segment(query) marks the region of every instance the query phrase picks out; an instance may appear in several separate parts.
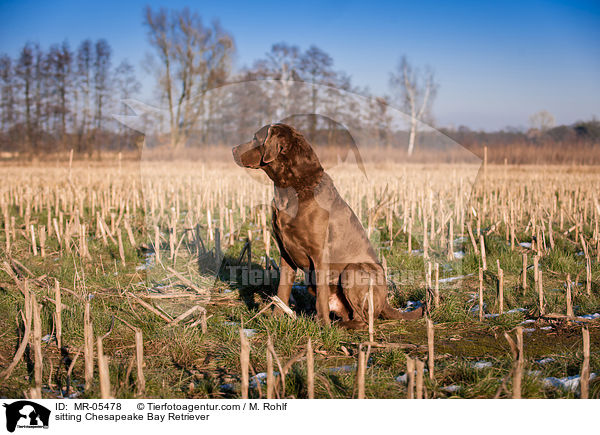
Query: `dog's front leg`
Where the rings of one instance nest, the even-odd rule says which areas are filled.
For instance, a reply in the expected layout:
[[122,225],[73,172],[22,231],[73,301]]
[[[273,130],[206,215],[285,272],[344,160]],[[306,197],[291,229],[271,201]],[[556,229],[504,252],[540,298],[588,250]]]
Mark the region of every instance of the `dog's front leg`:
[[277,295],[285,304],[289,306],[289,300],[292,288],[296,273],[296,268],[293,266],[286,260],[285,255],[282,255],[280,265],[280,275],[278,287]]
[[316,267],[315,273],[316,283],[316,307],[318,319],[322,321],[325,325],[330,323],[329,295],[330,293],[329,278],[329,269],[326,264],[321,264]]
[[316,286],[316,305],[317,315],[320,321],[327,325],[330,324],[330,311],[329,307],[330,285],[330,281],[329,277],[330,267],[329,236],[329,227],[327,226],[323,235],[322,244],[322,248],[316,252],[313,258],[313,263],[315,268]]

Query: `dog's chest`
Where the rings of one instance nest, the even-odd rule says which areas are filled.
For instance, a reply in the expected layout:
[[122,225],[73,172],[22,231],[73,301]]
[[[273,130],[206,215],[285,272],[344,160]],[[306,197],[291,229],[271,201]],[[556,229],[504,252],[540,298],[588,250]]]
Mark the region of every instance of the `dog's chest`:
[[273,218],[273,227],[283,247],[296,266],[303,268],[310,268],[311,259],[319,256],[319,248],[323,247],[327,229],[326,225],[319,225],[318,222],[327,222],[327,220],[319,217],[318,214],[323,212],[311,205],[300,203],[297,208],[295,207],[296,214],[289,214],[287,209],[282,210],[274,207]]

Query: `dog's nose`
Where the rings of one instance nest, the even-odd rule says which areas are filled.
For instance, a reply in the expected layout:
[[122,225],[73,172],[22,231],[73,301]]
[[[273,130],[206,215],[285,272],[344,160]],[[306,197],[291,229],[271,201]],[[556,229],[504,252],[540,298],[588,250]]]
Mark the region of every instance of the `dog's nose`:
[[242,166],[241,164],[241,160],[240,160],[238,147],[233,147],[232,150],[233,159],[237,165]]

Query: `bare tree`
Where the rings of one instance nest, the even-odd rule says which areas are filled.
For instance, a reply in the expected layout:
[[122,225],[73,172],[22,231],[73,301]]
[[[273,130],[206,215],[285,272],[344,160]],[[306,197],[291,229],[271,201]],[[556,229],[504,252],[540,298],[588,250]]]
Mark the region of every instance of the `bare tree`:
[[301,67],[300,63],[301,59],[301,54],[299,48],[294,45],[289,45],[283,41],[272,46],[265,59],[261,59],[255,62],[253,70],[257,78],[266,78],[278,80],[280,84],[280,95],[274,96],[275,101],[280,102],[281,117],[289,115],[293,97],[293,82],[301,80],[299,71]]
[[[301,113],[316,113],[324,110],[330,113],[338,113],[338,119],[348,119],[357,115],[352,109],[341,103],[341,91],[348,91],[352,90],[350,77],[344,73],[334,70],[332,57],[321,49],[313,45],[303,52],[296,46],[282,42],[273,45],[265,57],[256,61],[251,69],[247,71],[244,80],[269,79],[277,80],[277,87],[264,86],[265,92],[272,101],[280,119],[292,115],[297,115]],[[296,126],[303,129],[315,140],[322,133],[321,129],[327,129],[327,136],[317,139],[322,142],[332,142],[336,127],[328,117],[306,116],[295,118]],[[311,86],[294,85],[294,82],[301,82],[310,83]]]
[[54,94],[52,107],[54,117],[58,119],[58,125],[57,131],[59,140],[64,140],[67,130],[67,116],[69,112],[68,100],[71,87],[71,71],[73,55],[66,41],[61,46],[55,45],[51,46],[48,55],[48,73],[50,81],[50,86],[55,90]]
[[13,126],[16,120],[16,106],[14,84],[14,70],[12,61],[8,55],[3,54],[0,58],[0,84],[1,88],[0,108],[1,114],[0,121],[0,125],[3,131],[6,131]]
[[38,44],[34,44],[33,47],[34,64],[33,69],[33,76],[34,88],[32,98],[33,98],[34,112],[32,118],[32,123],[35,127],[35,132],[31,138],[33,147],[36,148],[39,138],[43,131],[51,132],[52,130],[50,115],[51,111],[51,103],[48,96],[51,95],[52,84],[50,81],[50,68],[49,55],[45,54]]
[[224,82],[229,72],[231,56],[234,49],[233,38],[219,26],[218,22],[214,22],[208,27],[204,26],[200,16],[186,8],[180,11],[153,10],[147,6],[145,13],[145,24],[148,29],[148,38],[158,57],[159,63],[155,69],[158,79],[161,96],[167,102],[170,131],[170,147],[176,148],[184,144],[202,116],[207,121],[213,108],[210,101],[205,101],[203,95],[208,90]]
[[369,97],[367,111],[365,118],[369,124],[369,128],[371,131],[371,136],[377,145],[391,147],[391,140],[390,136],[392,129],[392,116],[389,109],[389,97],[385,96],[381,97]]
[[324,118],[327,130],[326,143],[331,144],[334,142],[334,136],[338,127],[337,122],[344,122],[350,126],[357,121],[357,116],[361,110],[352,99],[344,98],[344,92],[355,92],[359,89],[354,89],[352,85],[350,76],[343,72],[339,71],[331,71],[329,78],[323,83],[328,86],[324,91],[320,102],[325,108],[328,113],[337,115],[335,120],[328,117]]
[[127,60],[123,60],[116,68],[114,74],[114,84],[121,100],[124,100],[132,97],[140,91],[141,85],[135,75],[135,69]]
[[88,149],[88,134],[89,124],[92,118],[91,101],[92,74],[93,56],[93,44],[91,40],[85,39],[79,46],[77,50],[76,57],[75,88],[77,107],[75,111],[75,115],[80,114],[80,120],[74,119],[76,125],[77,133],[77,149],[80,153]]
[[95,106],[95,116],[96,130],[102,131],[103,111],[110,92],[110,79],[111,49],[106,40],[100,39],[95,43],[94,50],[93,70],[94,76]]
[[19,80],[20,87],[23,91],[23,103],[25,116],[26,138],[27,143],[31,145],[32,131],[32,88],[34,83],[33,64],[34,57],[32,44],[28,43],[21,50],[16,69],[16,75]]
[[259,80],[271,77],[264,68],[260,67],[255,63],[253,68],[243,70],[231,80],[241,85],[231,86],[225,94],[221,123],[228,136],[229,143],[243,142],[244,137],[254,133],[258,127],[272,121],[273,116],[281,102],[277,94],[268,86]]
[[[330,55],[319,48],[313,45],[302,55],[301,62],[301,71],[303,80],[312,84],[310,97],[311,113],[316,114],[317,112],[321,97],[318,85],[333,85],[336,74],[333,68],[333,60]],[[310,117],[311,122],[309,127],[311,135],[315,137],[317,117]]]
[[415,146],[419,121],[423,121],[424,117],[430,114],[431,107],[437,91],[438,86],[435,80],[433,71],[427,67],[424,72],[412,67],[404,55],[398,65],[396,71],[392,72],[390,78],[390,86],[398,102],[410,116],[410,121],[408,151],[408,155],[412,155]]
[[71,143],[77,144],[77,152],[87,152],[91,156],[94,150],[100,150],[102,144],[124,144],[132,137],[131,132],[119,131],[117,125],[107,121],[106,111],[115,107],[117,91],[122,98],[128,98],[139,89],[139,84],[135,78],[133,67],[124,61],[114,71],[111,67],[111,49],[107,41],[101,39],[95,42],[86,39],[73,54],[67,42],[52,45],[45,51],[38,44],[26,43],[15,60],[0,53],[0,138],[3,144],[35,152],[56,150],[57,146],[68,149]]
[[554,127],[555,123],[555,119],[552,114],[545,110],[542,110],[534,114],[529,117],[529,121],[532,128],[540,129],[538,130],[543,133],[550,129]]
[[[114,72],[114,82],[115,90],[118,94],[120,102],[118,104],[119,109],[116,111],[123,110],[127,111],[127,105],[121,102],[133,97],[140,91],[141,86],[140,82],[136,79],[134,67],[126,60],[123,60],[117,67]],[[133,136],[132,130],[121,124],[118,128],[120,133],[120,137],[126,141],[130,141]]]

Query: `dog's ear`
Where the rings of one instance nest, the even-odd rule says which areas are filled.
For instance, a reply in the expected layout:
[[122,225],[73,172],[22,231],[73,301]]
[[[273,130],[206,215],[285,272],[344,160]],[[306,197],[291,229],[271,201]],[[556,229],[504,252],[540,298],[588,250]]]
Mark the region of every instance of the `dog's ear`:
[[283,138],[278,134],[278,127],[272,124],[269,128],[267,136],[264,143],[264,152],[262,160],[265,163],[270,163],[275,160],[278,155],[282,149],[282,142]]

